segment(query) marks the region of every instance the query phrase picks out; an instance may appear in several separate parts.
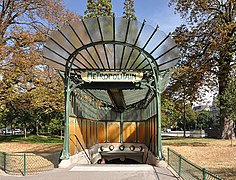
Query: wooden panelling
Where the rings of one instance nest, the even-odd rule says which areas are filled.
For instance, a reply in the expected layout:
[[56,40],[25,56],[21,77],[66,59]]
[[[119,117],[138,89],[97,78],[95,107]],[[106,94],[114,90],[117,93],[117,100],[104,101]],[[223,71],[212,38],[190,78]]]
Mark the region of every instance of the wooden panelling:
[[82,119],[82,124],[81,122],[82,126],[82,136],[84,140],[85,146],[84,146],[86,149],[86,138],[87,140],[86,135],[87,134],[86,131],[87,123],[86,119]]
[[87,120],[87,148],[91,147],[91,130],[90,125],[91,127],[91,121]]
[[113,143],[119,143],[120,141],[120,123],[118,122],[110,122],[106,123],[108,124],[108,142]]
[[98,136],[97,139],[98,139],[98,143],[104,143],[106,141],[105,126],[105,122],[97,122],[97,129],[98,133],[97,131]]
[[145,143],[146,141],[146,136],[145,127],[145,123],[143,122],[138,122],[137,124],[138,138],[138,143]]
[[135,143],[136,141],[136,123],[134,122],[124,122],[123,125],[123,142],[127,142],[128,144],[128,142],[133,143],[131,142]]

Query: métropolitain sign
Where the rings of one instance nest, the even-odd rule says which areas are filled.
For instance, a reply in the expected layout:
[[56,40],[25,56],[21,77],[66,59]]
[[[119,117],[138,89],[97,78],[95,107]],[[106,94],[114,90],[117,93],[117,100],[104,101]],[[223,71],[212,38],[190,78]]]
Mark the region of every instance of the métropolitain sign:
[[143,77],[143,73],[141,72],[134,72],[116,71],[87,71],[81,73],[81,78],[86,82],[137,82],[141,81]]

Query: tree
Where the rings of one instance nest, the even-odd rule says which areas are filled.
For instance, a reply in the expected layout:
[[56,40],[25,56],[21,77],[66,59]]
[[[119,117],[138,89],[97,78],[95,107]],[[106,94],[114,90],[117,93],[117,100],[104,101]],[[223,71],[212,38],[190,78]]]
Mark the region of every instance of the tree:
[[84,14],[85,14],[84,18],[88,18],[104,16],[112,16],[115,14],[112,11],[112,5],[111,0],[87,0],[87,10],[85,10]]
[[[236,76],[235,67],[234,70],[232,74],[231,73],[230,81],[228,84],[228,86],[224,93],[222,97],[222,99],[226,102],[222,108],[223,108],[226,113],[226,116],[225,121],[226,119],[224,126],[223,136],[226,138],[228,138],[235,139],[235,135],[234,131],[236,120],[236,105],[235,107],[236,99]],[[225,130],[227,129],[228,131]]]
[[207,86],[212,89],[214,86],[218,85],[220,108],[220,122],[221,132],[224,132],[224,124],[226,113],[223,107],[225,106],[226,102],[222,97],[228,86],[229,76],[232,69],[232,65],[235,64],[236,37],[235,39],[236,25],[235,19],[236,15],[236,2],[233,0],[226,0],[222,1],[218,0],[194,0],[190,1],[170,0],[171,5],[176,4],[176,11],[180,13],[181,17],[186,20],[187,24],[180,27],[176,28],[174,35],[176,41],[180,47],[182,52],[182,64],[188,68],[187,75],[192,74],[186,78],[193,82],[191,85],[199,90],[200,87]]
[[236,73],[235,68],[234,70],[230,77],[230,82],[229,80],[228,86],[222,98],[226,101],[225,106],[226,107],[223,107],[225,110],[227,114],[227,116],[228,116],[235,121],[236,121],[236,108],[235,103],[236,105]]
[[[27,127],[31,124],[34,124],[36,110],[51,113],[50,109],[56,110],[61,109],[61,97],[59,91],[63,94],[59,84],[58,78],[53,78],[52,82],[47,79],[51,78],[44,61],[41,54],[42,44],[45,40],[48,33],[52,30],[62,25],[67,21],[75,21],[80,17],[65,9],[62,0],[50,0],[46,1],[42,0],[20,0],[16,1],[10,0],[4,0],[0,2],[0,75],[1,79],[0,94],[0,106],[4,108],[3,115],[4,119],[8,122],[7,120],[18,120]],[[54,82],[58,83],[54,88],[49,88],[50,85],[55,85]],[[15,116],[13,117],[9,117],[9,112]],[[51,97],[59,97],[57,98],[49,98]]]
[[[162,97],[162,126],[165,127],[171,127],[174,129],[180,128],[184,130],[190,129],[194,129],[197,117],[197,116],[196,112],[192,110],[191,104],[187,101],[186,101],[184,106],[184,99],[178,98],[174,99],[170,99],[170,97],[168,94],[164,93]],[[185,109],[184,107],[185,105]]]
[[134,13],[135,13],[134,4],[134,0],[125,0],[123,10],[124,8],[124,13],[123,11],[124,16],[123,17],[128,19],[129,18],[135,20],[137,19]]
[[198,112],[197,115],[196,123],[198,128],[203,129],[212,127],[213,121],[211,115],[212,114],[208,111],[201,111],[203,112]]

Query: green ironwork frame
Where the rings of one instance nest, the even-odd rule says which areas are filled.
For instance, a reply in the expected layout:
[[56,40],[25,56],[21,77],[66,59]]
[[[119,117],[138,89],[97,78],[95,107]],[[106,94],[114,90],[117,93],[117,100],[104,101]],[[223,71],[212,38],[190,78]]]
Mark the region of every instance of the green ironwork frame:
[[[102,45],[104,49],[105,54],[108,65],[108,70],[119,70],[123,71],[133,69],[137,69],[146,61],[149,63],[141,69],[147,71],[146,67],[149,66],[152,68],[147,70],[151,71],[154,79],[154,85],[144,83],[143,85],[146,86],[154,92],[156,99],[156,108],[157,116],[156,120],[157,140],[157,147],[155,148],[157,157],[160,160],[164,159],[162,152],[161,135],[161,90],[160,75],[159,66],[165,65],[165,64],[175,60],[179,59],[179,57],[169,60],[158,65],[157,60],[175,48],[176,48],[176,45],[170,48],[155,58],[151,55],[169,38],[170,34],[166,36],[163,40],[152,49],[151,52],[147,52],[145,49],[148,44],[156,33],[158,25],[151,34],[142,48],[137,45],[137,43],[145,25],[145,20],[143,22],[135,40],[134,44],[126,42],[129,31],[129,28],[131,20],[129,18],[127,25],[125,34],[125,38],[124,42],[115,39],[115,17],[113,17],[113,40],[108,41],[104,40],[103,35],[101,28],[101,23],[99,18],[97,18],[98,27],[101,37],[101,41],[94,42],[83,19],[82,22],[83,25],[91,42],[85,45],[79,36],[75,31],[70,23],[68,24],[75,34],[83,46],[77,49],[70,41],[62,31],[58,30],[61,35],[70,43],[75,50],[73,53],[69,53],[66,49],[56,42],[53,38],[49,36],[50,39],[62,49],[69,54],[71,55],[66,59],[56,52],[50,49],[50,47],[44,46],[46,48],[62,58],[66,61],[65,65],[58,62],[57,63],[65,67],[64,76],[60,73],[61,77],[63,78],[65,90],[65,120],[64,141],[64,145],[62,154],[60,159],[69,159],[70,156],[69,151],[70,147],[69,140],[69,136],[70,98],[71,93],[83,83],[80,79],[78,83],[74,83],[71,79],[72,71],[76,71],[91,70],[82,63],[83,69],[74,64],[75,59],[79,62],[77,58],[76,58],[78,54],[84,50],[88,53],[92,60],[98,68],[94,68],[87,59],[83,59],[92,67],[92,70],[106,70],[104,65],[98,52],[96,46],[98,45]],[[111,69],[108,60],[107,53],[105,49],[105,44],[110,44],[114,46],[119,45],[123,46],[120,67],[116,67],[115,47],[114,50],[114,69]],[[134,50],[137,50],[139,53],[134,62],[142,55],[144,58],[135,68],[133,62],[129,69],[126,69],[129,62],[132,54]],[[124,56],[125,48],[129,47],[132,49],[126,63],[125,68],[121,69]],[[100,68],[88,50],[89,47],[93,47],[103,68]],[[45,58],[53,62],[56,61],[46,57]],[[79,69],[72,69],[73,65]]]
[[[130,48],[135,49],[136,49],[141,52],[142,55],[147,57],[144,59],[146,59],[151,67],[151,68],[153,75],[155,84],[152,88],[152,90],[154,90],[156,96],[157,118],[157,144],[156,153],[157,157],[159,160],[163,160],[164,158],[162,151],[161,134],[161,100],[160,85],[160,81],[159,79],[160,73],[158,70],[158,66],[156,61],[155,60],[148,52],[141,48],[128,43],[117,41],[102,41],[104,42],[99,42],[102,44],[115,44],[132,47]],[[69,151],[69,118],[70,114],[69,112],[69,108],[70,102],[69,104],[70,95],[73,91],[76,88],[81,84],[75,84],[71,83],[70,75],[74,59],[79,53],[79,52],[92,46],[99,45],[99,43],[94,43],[90,44],[82,47],[75,51],[68,59],[65,69],[64,86],[65,84],[65,121],[64,142],[64,146],[62,154],[61,159],[69,159],[70,156]]]

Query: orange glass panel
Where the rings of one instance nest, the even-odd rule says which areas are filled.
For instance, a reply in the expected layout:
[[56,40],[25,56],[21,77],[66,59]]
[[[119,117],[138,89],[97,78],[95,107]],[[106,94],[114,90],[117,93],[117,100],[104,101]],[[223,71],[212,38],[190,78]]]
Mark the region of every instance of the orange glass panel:
[[96,144],[97,140],[96,128],[97,124],[98,123],[94,122],[93,130],[94,144]]
[[146,125],[147,133],[146,145],[149,145],[151,134],[151,130],[150,132],[151,126],[150,119],[146,121]]
[[92,145],[96,144],[96,122],[95,121],[91,121],[91,145],[94,146]]
[[110,122],[106,123],[108,124],[108,142],[113,143],[118,143],[120,140],[120,123],[116,122]]
[[105,122],[97,122],[97,129],[98,133],[97,131],[98,136],[97,139],[98,139],[98,143],[104,143],[106,141],[105,128]]
[[92,121],[90,121],[90,145],[92,146],[94,142],[94,137],[93,130],[94,122]]
[[145,143],[146,141],[145,125],[145,123],[143,122],[138,122],[138,128],[137,126],[138,132],[138,142],[141,143]]
[[124,122],[123,125],[123,141],[128,143],[128,142],[132,143],[131,142],[135,143],[136,141],[136,123],[134,122]]
[[87,121],[84,119],[82,119],[82,136],[84,140],[86,146],[86,125]]
[[92,121],[87,120],[87,146],[88,148],[91,147],[91,131],[90,124],[91,126],[90,122]]
[[[85,140],[83,139],[82,132],[80,127],[77,127],[77,131],[76,134],[79,140],[83,147],[87,147],[85,145]],[[78,142],[77,143],[77,147],[79,151],[82,151],[82,148]]]

